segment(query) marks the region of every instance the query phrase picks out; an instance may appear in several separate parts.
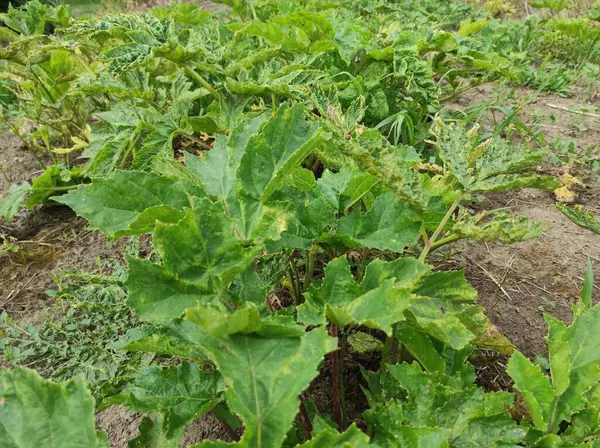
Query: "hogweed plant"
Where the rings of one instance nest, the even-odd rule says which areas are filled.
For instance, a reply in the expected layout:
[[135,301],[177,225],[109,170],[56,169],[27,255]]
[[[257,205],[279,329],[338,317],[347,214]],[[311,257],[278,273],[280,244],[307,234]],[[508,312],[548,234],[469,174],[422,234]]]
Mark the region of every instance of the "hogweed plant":
[[[433,131],[441,171],[434,175],[417,171],[420,165],[406,157],[407,148],[392,147],[377,133],[356,127],[349,135],[301,105],[283,105],[274,113],[251,114],[228,135],[218,136],[212,149],[203,157],[186,155],[185,166],[161,159],[161,172],[171,163],[173,175],[152,171],[119,171],[57,197],[109,237],[152,233],[154,250],[160,261],[128,258],[127,303],[144,323],[116,343],[117,348],[178,357],[181,363],[168,369],[148,368],[104,405],[123,403],[132,411],[152,414],[143,422],[144,437],[155,437],[160,446],[179,446],[185,426],[223,401],[244,426],[239,446],[284,446],[297,414],[302,410],[308,447],[348,440],[353,446],[367,445],[370,440],[384,447],[411,442],[433,446],[486,446],[560,437],[558,423],[594,404],[584,398],[597,380],[577,369],[598,369],[591,340],[578,337],[585,327],[597,325],[596,307],[590,306],[591,278],[573,325],[557,332],[558,321],[551,321],[551,366],[572,365],[572,374],[552,373],[560,384],[546,387],[553,393],[549,409],[536,407],[539,390],[527,382],[548,381],[524,356],[514,353],[508,366],[532,413],[532,425],[515,422],[505,410],[515,398],[508,392],[487,393],[476,387],[468,357],[475,348],[491,348],[510,355],[514,347],[489,323],[462,271],[436,271],[426,262],[431,251],[462,238],[509,243],[539,235],[544,225],[494,211],[472,215],[460,205],[476,198],[477,193],[521,187],[555,188],[556,181],[533,170],[543,154],[496,139],[480,142],[476,130],[436,122]],[[27,394],[54,394],[65,406],[72,400],[90,401],[78,381],[61,385],[44,383],[24,369],[4,373],[2,427],[11,438],[27,445],[33,432],[15,424],[16,414],[28,421]],[[383,338],[383,352],[378,370],[365,369],[368,435],[349,422],[344,395],[343,352],[351,343],[369,338]],[[309,414],[302,395],[325,364],[334,376],[331,408],[332,424]],[[269,299],[275,285],[267,263],[284,263],[275,284],[285,284],[294,300],[287,306],[275,306]],[[345,159],[344,168],[313,173],[307,166],[319,152],[331,152]],[[94,439],[92,405],[78,428]],[[362,152],[361,138],[379,142],[380,151]],[[566,393],[571,380],[578,389],[577,399]],[[226,446],[225,442],[204,442],[197,446]]]
[[[127,257],[126,303],[142,323],[113,343],[112,348],[175,358],[171,368],[148,367],[96,406],[101,409],[118,404],[146,415],[131,446],[180,446],[186,426],[211,409],[242,435],[238,442],[203,441],[197,447],[364,446],[555,446],[590,443],[597,435],[598,342],[589,337],[600,323],[598,306],[593,306],[591,270],[570,328],[548,316],[551,377],[523,356],[487,319],[462,271],[437,271],[431,263],[434,252],[461,239],[514,243],[540,235],[545,225],[498,210],[470,211],[484,194],[522,188],[556,189],[560,183],[537,170],[546,152],[498,138],[481,139],[477,127],[435,119],[442,98],[448,98],[505,74],[504,58],[476,51],[474,38],[448,32],[425,11],[414,12],[415,23],[426,24],[431,34],[400,27],[398,17],[410,10],[404,3],[358,2],[345,14],[337,3],[296,2],[227,2],[240,19],[219,21],[186,5],[140,16],[116,15],[75,23],[63,33],[101,54],[99,65],[78,80],[78,89],[97,101],[97,118],[75,178],[56,166],[30,192],[35,199],[67,205],[109,238],[152,234],[152,258]],[[0,386],[0,446],[107,446],[107,435],[94,431],[94,401],[79,379],[54,384],[23,368],[3,371]],[[469,356],[480,347],[511,356],[509,371],[528,411],[524,416],[511,411],[516,397],[510,392],[487,393],[477,386]],[[366,409],[363,419],[349,411],[344,361],[360,352]],[[309,385],[317,378],[331,378],[331,406],[314,405]],[[446,4],[445,14],[463,20],[464,8]],[[28,193],[16,188],[10,195],[22,199]],[[13,214],[18,207],[5,203],[4,209]]]

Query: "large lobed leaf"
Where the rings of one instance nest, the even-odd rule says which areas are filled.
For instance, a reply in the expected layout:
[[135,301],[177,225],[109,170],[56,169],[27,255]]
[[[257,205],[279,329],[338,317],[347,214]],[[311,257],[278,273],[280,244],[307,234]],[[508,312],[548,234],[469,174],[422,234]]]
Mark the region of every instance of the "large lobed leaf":
[[[227,387],[225,394],[230,410],[239,415],[245,427],[245,431],[240,442],[233,445],[243,447],[280,447],[298,411],[300,401],[298,396],[318,373],[317,369],[326,354],[337,348],[336,339],[328,337],[325,328],[321,327],[297,338],[264,338],[254,335],[235,335],[218,338],[209,336],[201,337],[198,341],[208,356],[212,359],[225,380]],[[226,446],[222,443],[205,442],[196,446],[201,447]]]
[[[474,384],[474,372],[468,369],[451,376],[439,372],[430,374],[422,371],[418,363],[408,364],[389,365],[386,371],[378,375],[371,375],[368,380],[370,388],[373,392],[368,393],[371,409],[365,413],[365,417],[374,427],[374,441],[378,446],[435,447],[467,447],[514,446],[524,439],[525,430],[519,427],[504,410],[513,400],[512,394],[505,392],[486,393]],[[381,386],[385,387],[386,395],[382,395],[377,391]]]
[[563,203],[557,202],[556,207],[568,218],[574,223],[580,227],[584,228],[596,234],[600,234],[600,221],[590,212],[585,210],[579,205],[572,206],[570,207]]
[[590,308],[582,303],[575,311],[573,323],[568,327],[561,321],[548,315],[544,316],[548,325],[548,341],[551,378],[545,375],[540,368],[519,352],[514,353],[508,364],[508,372],[515,382],[515,387],[522,395],[530,411],[535,429],[549,433],[556,433],[562,421],[570,421],[573,415],[585,409],[588,404],[587,394],[598,385],[600,378],[600,342],[596,336],[600,330],[600,304]]
[[155,249],[162,259],[162,265],[155,264],[148,260],[129,258],[129,272],[127,287],[129,292],[128,303],[142,319],[170,319],[179,317],[186,308],[196,305],[201,300],[213,300],[217,291],[228,286],[235,277],[247,268],[257,254],[256,247],[243,247],[235,235],[234,224],[226,215],[221,204],[216,204],[205,198],[201,199],[194,198],[192,208],[187,210],[182,220],[175,224],[157,223],[153,241]]
[[163,370],[158,367],[143,368],[133,383],[128,386],[125,392],[120,395],[121,402],[127,406],[130,411],[142,413],[152,412],[163,416],[163,431],[168,440],[177,437],[189,423],[218,404],[222,400],[221,392],[224,387],[219,373],[215,371],[211,372],[203,372],[197,364],[184,362],[178,366],[173,366]]
[[531,150],[523,145],[511,145],[502,139],[495,137],[480,143],[477,126],[466,132],[464,125],[454,124],[444,124],[438,119],[431,130],[437,138],[440,158],[452,172],[464,190],[475,192],[480,191],[501,192],[517,188],[535,188],[551,190],[561,186],[554,177],[537,174],[534,170],[546,153],[542,151]]
[[152,231],[157,220],[165,222],[176,222],[184,216],[183,209],[191,206],[189,195],[204,196],[203,190],[190,183],[152,173],[129,171],[120,171],[109,177],[95,179],[92,184],[82,185],[65,195],[53,198],[58,202],[69,206],[79,215],[90,221],[92,227],[111,237],[140,234]]
[[351,273],[349,263],[344,256],[329,262],[325,269],[325,279],[321,287],[311,287],[306,293],[306,302],[298,307],[298,319],[305,324],[310,325],[325,323],[325,317],[338,325],[359,324],[386,332],[388,336],[392,334],[392,325],[405,319],[404,312],[417,298],[411,291],[411,286],[416,285],[418,279],[428,271],[429,267],[414,259],[407,258],[388,263],[376,260],[368,266],[363,280],[360,284],[356,283]]
[[0,448],[42,447],[53,448],[108,447],[108,442],[103,433],[97,433],[95,429],[94,412],[94,400],[81,378],[63,383],[57,383],[43,379],[34,371],[17,366],[13,371],[3,370],[0,377]]

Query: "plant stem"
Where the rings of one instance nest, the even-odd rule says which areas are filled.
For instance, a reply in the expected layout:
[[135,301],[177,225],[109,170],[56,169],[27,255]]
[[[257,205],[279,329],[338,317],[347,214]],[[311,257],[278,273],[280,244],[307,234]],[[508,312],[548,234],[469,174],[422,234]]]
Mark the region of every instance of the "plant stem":
[[389,360],[391,351],[392,350],[393,342],[394,335],[392,333],[392,336],[386,336],[383,349],[382,352],[382,356],[380,364],[379,372],[382,372]]
[[78,184],[74,185],[61,186],[45,187],[36,187],[36,190],[43,190],[62,191],[68,191],[74,189],[75,189],[80,185]]
[[137,129],[137,132],[135,137],[130,143],[125,153],[121,162],[121,168],[124,169],[126,164],[126,162],[131,152],[134,151],[140,139],[142,134],[141,129]]
[[314,271],[314,265],[316,256],[318,252],[319,246],[315,243],[312,248],[305,251],[305,263],[306,269],[304,279],[304,292],[311,284]]
[[302,422],[304,431],[305,438],[310,441],[311,435],[313,429],[307,410],[303,399],[301,397],[300,404],[300,418]]
[[339,358],[339,374],[340,394],[341,416],[341,430],[343,431],[347,428],[348,424],[347,406],[346,401],[345,393],[344,370],[344,359],[346,347],[346,332],[343,332],[340,343]]
[[[332,369],[331,373],[332,385],[332,416],[333,420],[337,425],[339,430],[342,431],[343,424],[340,391],[340,368],[339,353],[337,350],[331,353],[331,359]],[[337,338],[339,329],[337,325],[330,323],[329,326],[329,335]]]
[[294,281],[292,272],[291,267],[290,268],[286,270],[286,274],[287,280],[289,284],[289,290],[292,297],[296,306],[298,306],[300,303],[299,299],[296,294],[295,281]]
[[257,16],[255,8],[253,2],[253,0],[247,0],[248,3],[250,8],[253,20],[257,20]]
[[583,66],[589,59],[592,54],[593,50],[597,43],[600,38],[600,31],[598,34],[592,42],[586,53],[586,55],[582,61],[581,62],[577,69],[578,74],[579,73],[583,67]]
[[433,245],[443,230],[448,221],[456,209],[463,198],[463,194],[460,193],[448,210],[440,223],[425,246],[419,258],[420,261],[424,261],[431,249]]
[[428,238],[427,232],[425,228],[424,223],[422,223],[420,228],[420,232],[423,239],[424,245],[427,245],[429,241],[429,236]]
[[290,266],[292,275],[294,282],[295,293],[297,298],[298,298],[298,304],[302,303],[301,302],[301,293],[300,278],[296,263],[295,262],[293,258],[290,261]]
[[195,80],[203,87],[208,90],[211,95],[218,101],[222,100],[218,92],[201,76],[197,73],[193,67],[187,65],[184,69],[187,74]]
[[431,246],[431,251],[435,250],[443,246],[459,240],[463,238],[462,237],[456,234],[452,234],[448,236],[437,241],[433,244]]

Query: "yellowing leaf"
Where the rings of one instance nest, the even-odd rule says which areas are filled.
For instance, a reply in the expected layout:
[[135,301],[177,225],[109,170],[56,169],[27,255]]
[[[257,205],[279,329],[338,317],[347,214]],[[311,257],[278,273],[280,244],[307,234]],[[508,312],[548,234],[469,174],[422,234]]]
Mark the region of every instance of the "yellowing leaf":
[[71,141],[75,144],[72,147],[68,148],[56,148],[51,151],[57,154],[68,154],[74,151],[86,148],[89,144],[88,142],[79,138],[75,136],[73,136]]
[[562,187],[555,189],[554,192],[557,201],[565,203],[571,203],[575,201],[576,197],[576,193],[572,191],[569,187],[566,186],[562,186]]

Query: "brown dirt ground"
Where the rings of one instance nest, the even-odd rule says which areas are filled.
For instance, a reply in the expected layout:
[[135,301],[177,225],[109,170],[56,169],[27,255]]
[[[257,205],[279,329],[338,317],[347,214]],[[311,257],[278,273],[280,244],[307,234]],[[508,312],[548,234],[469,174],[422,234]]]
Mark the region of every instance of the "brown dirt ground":
[[[96,414],[96,423],[97,429],[104,431],[108,434],[111,448],[126,448],[128,441],[138,436],[139,432],[138,428],[143,416],[140,414],[131,413],[124,406],[114,406]],[[211,411],[201,417],[188,426],[185,431],[181,446],[186,447],[200,442],[204,440],[220,440],[232,442],[238,439],[233,437],[223,423],[215,417],[214,413]]]
[[[479,301],[486,309],[491,320],[520,350],[529,355],[545,354],[546,326],[543,315],[547,313],[571,322],[571,305],[580,295],[588,257],[593,261],[596,280],[600,277],[600,236],[578,227],[557,210],[553,193],[534,190],[524,190],[505,194],[489,195],[479,207],[487,209],[507,209],[510,213],[549,223],[541,238],[510,245],[470,242],[459,245],[459,264],[466,267],[467,278],[479,292]],[[547,144],[558,138],[570,138],[581,155],[590,147],[596,151],[582,166],[579,162],[561,167],[542,167],[547,171],[559,176],[565,172],[581,177],[586,185],[575,200],[591,211],[600,214],[600,186],[598,174],[593,175],[586,169],[593,160],[600,160],[600,118],[563,110],[579,106],[587,107],[595,114],[594,107],[600,107],[599,83],[592,87],[573,86],[567,99],[551,94],[541,94],[524,107],[518,117],[526,124],[540,123],[537,127]],[[462,109],[497,96],[499,100],[498,105],[516,104],[531,95],[531,91],[521,88],[508,90],[488,85],[460,98],[448,107]],[[496,117],[489,113],[483,118],[492,124],[501,122],[505,115],[496,112]],[[595,286],[596,298],[600,296]]]
[[[74,213],[63,207],[39,207],[32,211],[22,210],[11,223],[0,223],[0,233],[18,247],[17,253],[0,250],[0,312],[5,311],[10,315],[32,322],[31,316],[53,303],[44,292],[53,285],[52,276],[63,271],[77,268],[92,271],[97,269],[96,259],[115,257],[119,254],[122,243],[111,244],[97,232],[86,230],[86,221],[77,217]],[[5,194],[10,185],[9,180],[14,183],[29,181],[41,173],[41,169],[31,154],[24,149],[17,138],[11,134],[0,135],[0,164],[10,179],[0,178],[0,195]]]

